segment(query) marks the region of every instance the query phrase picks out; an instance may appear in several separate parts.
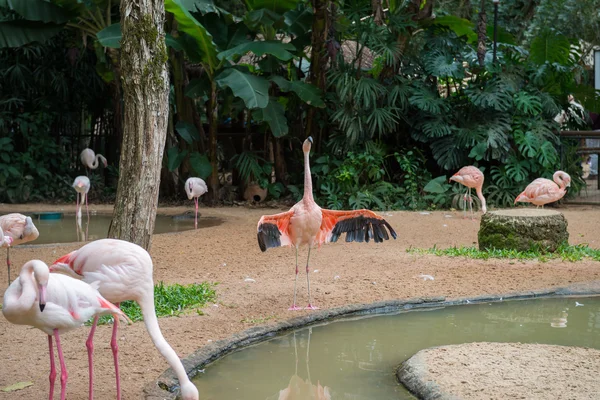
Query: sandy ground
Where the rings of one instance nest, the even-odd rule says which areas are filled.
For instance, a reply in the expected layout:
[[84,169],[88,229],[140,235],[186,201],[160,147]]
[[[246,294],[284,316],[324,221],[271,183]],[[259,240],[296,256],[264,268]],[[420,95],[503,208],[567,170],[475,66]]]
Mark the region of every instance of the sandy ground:
[[420,398],[444,400],[448,399],[478,400],[499,399],[549,399],[580,400],[600,398],[600,383],[597,378],[600,371],[600,351],[588,348],[537,344],[505,343],[470,343],[466,344],[445,346],[422,350],[405,363],[414,374],[403,375],[403,379],[413,390],[421,392]]
[[[600,279],[600,263],[588,260],[574,263],[558,261],[544,263],[503,260],[476,260],[409,254],[404,250],[412,246],[421,248],[472,245],[476,243],[479,223],[461,219],[460,212],[433,212],[427,215],[414,212],[392,212],[383,214],[399,234],[398,240],[378,244],[340,243],[326,245],[311,254],[310,277],[314,303],[323,308],[382,300],[429,296],[457,297],[547,288]],[[231,208],[201,208],[202,216],[222,218],[222,225],[191,231],[154,236],[151,252],[154,261],[155,281],[187,283],[208,281],[217,283],[218,302],[203,308],[204,315],[193,314],[181,317],[161,318],[160,324],[166,338],[180,356],[185,356],[211,341],[218,340],[265,320],[271,322],[289,318],[308,311],[290,312],[294,281],[294,250],[287,248],[277,248],[261,253],[256,240],[256,224],[261,215],[277,213],[280,209],[235,207]],[[34,385],[18,392],[0,394],[0,399],[47,399],[49,363],[46,335],[36,329],[12,325],[0,316],[0,388],[22,381],[32,381]],[[158,377],[169,366],[153,346],[142,322],[124,327],[119,338],[123,399],[139,399],[144,385]],[[88,329],[82,328],[63,335],[63,345],[69,374],[67,399],[87,399],[87,357],[85,346]],[[100,326],[96,334],[95,389],[96,399],[114,399],[114,376],[110,343],[111,326]],[[600,209],[588,207],[562,209],[568,221],[571,244],[586,243],[595,248],[600,248]],[[35,257],[49,263],[81,244],[57,246],[15,247],[11,253],[15,267]],[[74,206],[31,205],[17,206],[0,205],[0,215],[9,211],[54,210],[74,212]],[[300,252],[301,273],[298,283],[299,305],[307,304],[305,273],[306,248]],[[192,207],[160,208],[159,213],[174,214],[189,211]],[[0,295],[8,285],[5,269],[0,266]],[[111,212],[111,206],[91,206],[99,212]],[[434,281],[419,278],[420,273],[435,276]],[[248,276],[256,282],[244,282]]]

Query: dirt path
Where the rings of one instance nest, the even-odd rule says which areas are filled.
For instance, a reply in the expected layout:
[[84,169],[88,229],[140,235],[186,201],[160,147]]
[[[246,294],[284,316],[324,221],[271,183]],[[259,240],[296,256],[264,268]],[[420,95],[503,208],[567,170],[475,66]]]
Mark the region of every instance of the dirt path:
[[[544,288],[600,279],[600,263],[588,260],[574,263],[555,261],[545,263],[502,260],[475,260],[408,254],[405,250],[411,246],[421,248],[472,245],[476,243],[479,223],[461,219],[459,212],[433,212],[427,215],[410,212],[390,212],[383,214],[399,234],[398,240],[379,244],[338,243],[324,246],[311,255],[311,285],[315,304],[323,308],[378,300],[440,295],[450,297],[499,293]],[[256,241],[256,224],[261,215],[281,212],[277,209],[238,208],[201,208],[202,217],[218,217],[224,221],[221,225],[192,231],[154,236],[151,252],[154,262],[156,281],[187,283],[206,281],[217,283],[218,303],[204,307],[204,314],[160,319],[160,324],[166,339],[182,357],[211,341],[220,339],[251,326],[253,322],[283,320],[299,314],[289,312],[294,281],[294,250],[286,248],[273,249],[261,254]],[[36,329],[12,325],[0,316],[0,388],[22,381],[32,381],[35,385],[14,393],[0,393],[0,399],[42,399],[47,397],[49,366],[47,340],[44,334]],[[168,366],[153,346],[141,322],[123,328],[119,338],[123,399],[140,399],[143,385],[159,376]],[[64,335],[63,344],[69,375],[68,400],[87,399],[87,356],[84,343],[89,329],[83,328]],[[114,376],[110,343],[111,326],[100,326],[96,335],[95,389],[97,400],[114,398]],[[562,210],[568,220],[571,244],[585,243],[600,249],[600,208],[581,207]],[[16,248],[10,253],[17,268],[30,259],[37,258],[49,263],[80,244]],[[0,204],[0,214],[12,211],[46,210],[74,212],[74,206],[31,205],[14,207]],[[302,276],[298,281],[299,305],[306,303],[306,281],[304,271],[306,252],[304,248],[300,255]],[[161,214],[175,214],[194,209],[190,207],[160,208]],[[0,268],[0,295],[7,286],[5,267]],[[111,212],[111,206],[93,206],[99,212]],[[419,273],[435,276],[435,281],[419,279]],[[256,282],[244,282],[245,277],[251,277]]]

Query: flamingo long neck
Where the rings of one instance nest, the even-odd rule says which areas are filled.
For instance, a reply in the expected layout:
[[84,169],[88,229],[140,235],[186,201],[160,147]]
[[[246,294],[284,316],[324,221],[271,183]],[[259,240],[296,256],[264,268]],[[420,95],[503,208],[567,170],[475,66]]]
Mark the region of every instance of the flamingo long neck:
[[172,348],[165,339],[160,329],[156,315],[153,295],[151,295],[146,298],[140,300],[139,304],[143,315],[146,328],[155,346],[166,360],[177,376],[181,387],[183,388],[192,385],[180,359]]
[[97,168],[99,164],[99,160],[101,156],[100,154],[96,154],[96,155],[92,164],[90,167],[90,168],[95,169]]
[[304,190],[303,201],[314,202],[312,186],[312,178],[310,169],[309,156],[309,152],[304,152],[304,170],[305,168],[304,175],[305,173],[304,180]]
[[476,187],[476,194],[479,199],[481,202],[481,208],[483,213],[487,213],[486,200],[482,193],[482,189],[480,187]]
[[[5,314],[20,315],[27,313],[33,306],[37,297],[37,284],[33,272],[33,266],[31,263],[27,263],[22,269],[19,275],[20,289],[20,293],[14,293],[15,298],[13,300],[10,304],[4,304],[3,311]],[[14,290],[19,290],[15,283]],[[7,291],[11,291],[12,284]]]
[[563,180],[561,175],[558,173],[556,173],[553,175],[553,179],[556,184],[557,182],[557,184],[561,190],[566,190],[566,185]]

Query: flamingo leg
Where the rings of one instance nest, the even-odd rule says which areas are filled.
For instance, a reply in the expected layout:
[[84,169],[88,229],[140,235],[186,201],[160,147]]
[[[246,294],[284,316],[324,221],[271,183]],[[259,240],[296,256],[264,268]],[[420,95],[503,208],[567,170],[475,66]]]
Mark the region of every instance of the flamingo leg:
[[80,205],[79,203],[80,195],[77,191],[76,196],[76,219],[79,219],[80,217]]
[[94,319],[92,327],[90,333],[86,342],[86,345],[88,353],[89,375],[89,400],[93,400],[93,353],[94,349],[93,342],[93,338],[97,325],[98,319],[97,315]]
[[61,369],[61,400],[65,400],[66,396],[66,387],[68,376],[62,350],[58,329],[54,329],[54,334],[56,342],[57,348]]
[[[113,352],[116,380],[117,396],[117,400],[121,400],[120,376],[119,372],[118,353],[117,333],[118,329],[118,319],[115,315],[114,319],[113,330],[111,342],[111,348]],[[118,307],[120,307],[120,303],[114,304]]]
[[306,268],[307,279],[308,297],[308,306],[304,309],[316,310],[314,309],[319,309],[319,308],[312,305],[311,302],[310,288],[309,269],[309,262],[311,247],[313,246],[309,245],[309,249],[308,254]]
[[50,360],[50,370],[49,381],[50,385],[49,390],[49,400],[53,399],[54,388],[56,375],[56,369],[55,364],[53,347],[52,340],[52,336],[48,334],[48,340]]
[[472,222],[474,219],[473,206],[473,202],[471,194],[471,188],[469,188],[468,191],[468,196],[469,208]]
[[87,199],[88,195],[87,193],[84,194],[85,198],[85,202],[87,217],[88,223],[89,225],[89,214],[88,203]]
[[463,196],[463,203],[462,207],[463,211],[463,219],[466,219],[466,214],[467,202],[468,190],[469,190],[468,187]]
[[296,306],[296,296],[297,282],[299,269],[298,268],[298,248],[297,246],[295,247],[296,251],[296,262],[295,277],[294,290],[293,305],[287,310],[293,311],[297,310],[301,310],[302,308]]
[[195,202],[195,229],[197,229],[197,225],[198,211],[198,197],[196,197],[194,198]]
[[11,265],[9,253],[10,249],[10,247],[7,247],[7,256],[6,260],[8,273],[8,282],[9,286],[11,282],[11,276],[10,267]]

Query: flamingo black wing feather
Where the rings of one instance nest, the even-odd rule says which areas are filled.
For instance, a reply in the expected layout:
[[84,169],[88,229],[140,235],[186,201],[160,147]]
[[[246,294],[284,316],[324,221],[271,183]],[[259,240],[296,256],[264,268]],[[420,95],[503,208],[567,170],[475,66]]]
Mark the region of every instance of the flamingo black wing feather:
[[[331,232],[330,242],[336,242],[341,235],[346,232],[346,242],[369,242],[372,238],[376,243],[380,243],[385,240],[389,240],[390,235],[396,240],[397,234],[388,222],[369,211],[374,216],[365,216],[366,213],[356,213],[356,216],[349,215],[345,218],[337,220]],[[327,212],[331,212],[329,209]]]

